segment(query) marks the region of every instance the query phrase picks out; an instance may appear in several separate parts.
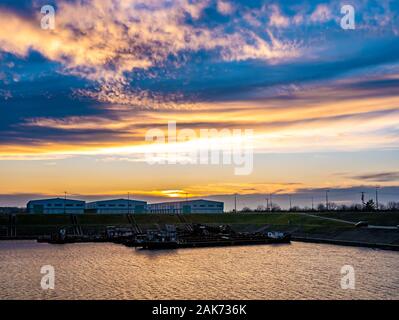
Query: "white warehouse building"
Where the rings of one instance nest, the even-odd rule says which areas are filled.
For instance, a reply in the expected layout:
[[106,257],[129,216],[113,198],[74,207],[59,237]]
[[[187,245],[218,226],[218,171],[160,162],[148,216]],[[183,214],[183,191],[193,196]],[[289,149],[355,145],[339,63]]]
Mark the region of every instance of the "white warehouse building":
[[143,201],[123,199],[116,199],[114,200],[109,200],[99,201],[87,203],[86,208],[88,213],[107,214],[137,214],[146,213],[147,206],[147,202]]
[[28,202],[27,209],[28,213],[35,214],[84,214],[85,210],[85,201],[76,200],[59,198],[55,198],[53,199],[33,200]]
[[148,209],[149,213],[158,214],[213,214],[217,213],[222,214],[224,211],[224,203],[215,201],[199,199],[200,200],[195,200],[172,202],[167,202],[151,204],[148,205]]

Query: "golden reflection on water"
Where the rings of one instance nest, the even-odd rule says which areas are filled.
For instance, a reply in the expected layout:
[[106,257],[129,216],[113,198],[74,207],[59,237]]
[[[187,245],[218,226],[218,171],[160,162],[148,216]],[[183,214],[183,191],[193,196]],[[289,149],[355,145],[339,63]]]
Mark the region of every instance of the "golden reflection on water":
[[[218,248],[186,249],[174,251],[141,251],[114,244],[79,244],[59,246],[40,244],[30,241],[0,242],[0,299],[7,299],[395,299],[399,299],[399,253],[395,252],[317,244],[301,243],[294,243],[290,245],[273,245]],[[45,291],[40,288],[40,268],[44,265],[53,265],[56,273],[55,290]],[[340,271],[342,266],[350,264],[356,269],[356,290],[343,290],[340,286],[341,276]]]

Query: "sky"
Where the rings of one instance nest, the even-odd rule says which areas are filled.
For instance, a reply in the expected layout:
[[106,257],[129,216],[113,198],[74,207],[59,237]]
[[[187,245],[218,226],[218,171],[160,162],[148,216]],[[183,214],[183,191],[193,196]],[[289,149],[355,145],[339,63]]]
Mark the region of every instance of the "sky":
[[[190,198],[206,198],[226,201],[226,209],[232,209],[234,194],[238,194],[238,207],[265,205],[267,196],[283,207],[287,207],[289,195],[297,205],[307,206],[324,201],[327,189],[331,201],[338,203],[360,202],[361,192],[365,192],[367,198],[375,198],[375,187],[379,186],[380,202],[399,201],[399,2],[392,0],[311,1],[219,0],[1,0],[0,9],[0,206],[24,206],[27,200],[68,194],[71,198],[96,199],[131,196],[149,202]],[[251,152],[251,171],[237,175],[235,163],[181,163],[188,153],[212,147],[226,149],[240,147]],[[183,141],[145,139],[152,130],[161,130],[168,139],[167,131],[169,122],[175,123],[178,133],[188,129],[191,137]],[[340,10],[346,5],[354,7],[355,29],[343,29],[340,22],[347,13]],[[43,19],[48,16],[40,10],[46,4],[55,8],[54,28],[42,29]],[[202,140],[201,130],[214,129],[225,134]],[[150,163],[148,156],[158,160],[171,153],[174,160],[166,163]],[[251,136],[240,137],[231,133],[251,130]]]

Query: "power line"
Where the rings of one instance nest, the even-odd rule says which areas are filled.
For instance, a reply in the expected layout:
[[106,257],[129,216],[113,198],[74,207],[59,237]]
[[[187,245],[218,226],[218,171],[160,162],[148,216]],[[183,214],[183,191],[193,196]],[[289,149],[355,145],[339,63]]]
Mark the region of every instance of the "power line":
[[128,214],[130,214],[130,192],[128,192]]
[[379,210],[378,194],[378,192],[379,186],[376,186],[376,190],[375,188],[376,192],[376,210]]
[[234,199],[235,203],[234,201],[235,207],[235,208],[234,212],[237,213],[237,192],[234,196]]
[[64,191],[64,214],[66,214],[66,207],[67,195],[67,191]]
[[329,201],[328,196],[329,190],[327,190],[325,191],[326,195],[326,209],[328,212],[329,208]]

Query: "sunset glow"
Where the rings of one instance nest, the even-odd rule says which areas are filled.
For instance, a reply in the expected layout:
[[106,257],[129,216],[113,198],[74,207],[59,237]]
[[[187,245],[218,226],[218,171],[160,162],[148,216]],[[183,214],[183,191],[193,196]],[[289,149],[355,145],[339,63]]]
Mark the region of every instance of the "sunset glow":
[[[27,196],[58,195],[66,190],[77,197],[103,198],[131,193],[142,199],[201,197],[223,197],[231,208],[234,193],[244,196],[245,204],[255,206],[264,201],[264,194],[298,194],[308,204],[310,195],[321,198],[320,189],[347,190],[353,195],[335,201],[355,201],[360,197],[357,188],[386,187],[388,191],[381,190],[381,197],[387,201],[399,194],[399,133],[399,4],[391,1],[352,1],[356,11],[356,29],[347,31],[341,28],[340,2],[331,0],[288,3],[281,1],[229,1],[187,0],[165,1],[154,0],[78,1],[52,0],[56,10],[56,24],[53,30],[42,30],[40,8],[46,1],[0,3],[0,192],[0,202],[6,205],[23,205]],[[175,162],[211,146],[222,149],[250,143],[254,153],[252,173],[245,176],[234,175],[234,165],[190,164],[149,164],[145,155],[157,153],[152,159],[162,159],[162,154],[174,153]],[[149,130],[156,129],[166,133],[170,121],[176,122],[178,132],[189,129],[196,137],[185,141],[145,141]],[[253,140],[226,136],[201,139],[200,132],[205,129],[224,130],[253,130]]]

